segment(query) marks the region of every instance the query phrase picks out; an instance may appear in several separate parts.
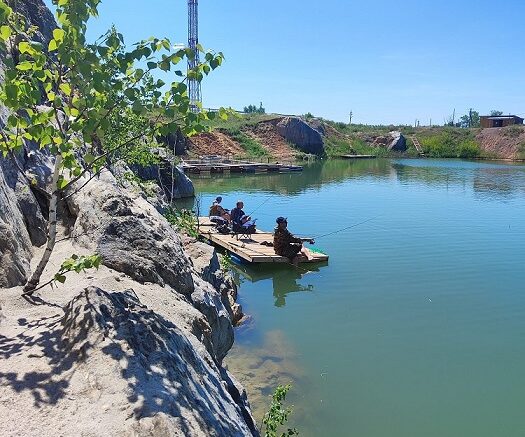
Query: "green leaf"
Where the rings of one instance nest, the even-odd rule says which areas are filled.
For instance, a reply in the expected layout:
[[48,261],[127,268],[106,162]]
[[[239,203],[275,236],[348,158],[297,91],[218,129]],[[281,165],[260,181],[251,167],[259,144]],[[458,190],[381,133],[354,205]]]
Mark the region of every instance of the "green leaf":
[[53,30],[53,36],[56,41],[59,42],[63,41],[65,33],[65,31],[64,30],[60,28],[57,28]]
[[156,62],[151,61],[147,63],[147,65],[148,69],[153,70],[151,69],[156,69],[157,67],[157,62]]
[[11,36],[11,29],[6,25],[2,25],[0,28],[0,38],[5,41],[6,40]]
[[83,158],[87,165],[89,165],[94,161],[96,157],[92,154],[88,152],[88,153],[85,154]]
[[30,70],[33,68],[33,64],[31,62],[27,61],[24,61],[17,64],[16,68],[21,71],[25,71]]
[[58,189],[64,189],[67,184],[67,182],[61,174],[58,179],[57,184]]
[[48,51],[52,52],[53,51],[57,50],[58,46],[57,41],[55,39],[51,39],[48,46]]
[[59,282],[62,283],[64,283],[66,279],[66,276],[58,273],[56,275],[55,273],[54,279]]
[[133,104],[132,109],[135,114],[139,114],[140,115],[143,111],[143,106],[140,100],[136,100]]
[[21,54],[25,53],[31,52],[33,51],[29,42],[25,41],[23,41],[18,44],[18,48]]
[[60,90],[65,94],[69,96],[70,94],[71,96],[71,88],[69,84],[67,83],[63,83],[59,85]]
[[15,100],[17,99],[18,91],[18,87],[15,85],[11,84],[7,84],[5,88],[6,95],[8,99]]

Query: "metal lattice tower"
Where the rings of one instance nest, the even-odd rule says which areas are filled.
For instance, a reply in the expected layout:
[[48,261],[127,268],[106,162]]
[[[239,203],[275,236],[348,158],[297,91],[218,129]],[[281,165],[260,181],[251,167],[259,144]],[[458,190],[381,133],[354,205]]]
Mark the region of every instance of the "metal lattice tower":
[[[194,51],[195,55],[194,59],[188,59],[188,67],[191,69],[195,68],[200,64],[199,55],[199,51],[197,50],[198,40],[198,0],[188,0],[188,47]],[[199,81],[193,79],[188,81],[189,94],[191,110],[194,112],[198,112],[199,108],[197,104],[202,103],[201,90],[201,86]]]

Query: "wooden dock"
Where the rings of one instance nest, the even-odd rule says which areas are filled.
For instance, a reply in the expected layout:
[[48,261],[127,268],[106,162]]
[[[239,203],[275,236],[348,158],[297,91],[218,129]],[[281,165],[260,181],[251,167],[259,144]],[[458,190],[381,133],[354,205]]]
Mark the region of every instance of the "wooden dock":
[[340,155],[341,158],[346,159],[373,159],[378,157],[375,155],[360,155],[346,154],[344,155]]
[[[231,234],[227,235],[221,234],[216,231],[214,224],[210,221],[208,217],[199,217],[199,234],[212,243],[225,249],[240,258],[251,263],[290,263],[290,259],[275,254],[274,248],[261,244],[263,242],[273,242],[273,233],[269,232],[259,231],[251,236],[250,240],[245,238],[237,240],[237,236]],[[330,258],[325,254],[313,252],[314,259],[303,262],[313,263],[327,261]]]
[[302,171],[304,167],[290,164],[272,163],[268,162],[266,163],[229,159],[217,156],[218,157],[204,157],[200,159],[190,160],[186,160],[181,163],[184,172],[193,174],[208,173],[274,173],[295,172]]

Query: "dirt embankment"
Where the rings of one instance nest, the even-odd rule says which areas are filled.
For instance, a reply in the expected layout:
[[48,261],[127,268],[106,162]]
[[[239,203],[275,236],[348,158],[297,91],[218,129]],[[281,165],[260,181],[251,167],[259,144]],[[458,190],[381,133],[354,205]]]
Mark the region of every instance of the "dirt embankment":
[[[278,118],[264,121],[251,125],[242,126],[240,130],[240,135],[244,136],[256,141],[267,153],[268,157],[275,160],[293,160],[300,152],[289,143],[277,130],[276,125],[283,118]],[[192,136],[187,155],[192,156],[217,155],[228,156],[246,156],[247,152],[239,139],[239,135],[230,135],[226,129],[216,129],[210,132],[200,134],[193,137]]]
[[244,154],[245,152],[241,145],[232,139],[226,134],[218,130],[199,134],[192,137],[187,154],[195,156],[216,155],[228,156],[232,155],[239,156]]
[[479,144],[483,153],[489,157],[508,159],[525,159],[525,126],[514,125],[502,128],[488,128],[480,130],[476,136],[476,140]]

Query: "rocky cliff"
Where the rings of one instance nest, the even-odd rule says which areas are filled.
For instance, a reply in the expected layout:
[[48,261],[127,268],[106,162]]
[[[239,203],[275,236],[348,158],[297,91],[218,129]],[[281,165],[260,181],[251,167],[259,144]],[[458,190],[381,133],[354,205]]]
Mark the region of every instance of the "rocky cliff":
[[[213,250],[181,236],[163,217],[142,191],[125,186],[111,169],[104,171],[77,193],[74,188],[59,206],[59,238],[52,257],[43,275],[43,282],[52,277],[64,259],[74,254],[100,253],[104,262],[95,273],[70,274],[64,284],[42,288],[29,302],[21,297],[21,285],[26,281],[46,239],[50,171],[54,162],[47,153],[28,143],[17,157],[0,158],[0,309],[0,433],[7,436],[34,435],[184,435],[249,436],[258,434],[244,390],[222,366],[222,361],[234,342],[233,322],[240,318],[240,309],[234,301],[236,290],[231,280],[222,273]],[[25,0],[16,3],[39,28],[39,36],[45,41],[53,27],[49,12],[40,0]]]

